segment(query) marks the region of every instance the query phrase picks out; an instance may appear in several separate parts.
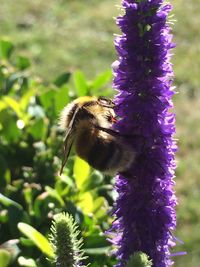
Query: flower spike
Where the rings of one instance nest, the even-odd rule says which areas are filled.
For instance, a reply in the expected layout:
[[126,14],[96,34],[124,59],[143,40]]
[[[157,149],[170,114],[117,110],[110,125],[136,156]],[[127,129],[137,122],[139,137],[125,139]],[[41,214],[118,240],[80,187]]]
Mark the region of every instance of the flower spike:
[[176,225],[175,207],[177,202],[173,189],[174,183],[174,171],[176,166],[174,157],[177,147],[173,136],[175,132],[175,115],[170,111],[173,106],[171,99],[174,93],[172,85],[173,79],[172,65],[170,61],[171,55],[171,49],[175,46],[172,40],[171,29],[167,19],[172,7],[169,3],[164,4],[164,0],[122,0],[122,6],[124,10],[124,14],[118,17],[116,22],[123,33],[115,38],[115,44],[119,59],[113,63],[113,69],[114,77],[113,86],[119,92],[115,99],[116,113],[121,119],[113,126],[123,135],[133,136],[127,140],[137,155],[136,159],[127,173],[116,175],[116,188],[118,195],[114,212],[116,217],[111,230],[117,234],[113,241],[117,246],[118,267],[124,267],[129,257],[138,251],[144,252],[152,259],[153,267],[166,267],[171,266],[173,262],[170,256],[170,249],[174,244],[174,239],[171,234]]

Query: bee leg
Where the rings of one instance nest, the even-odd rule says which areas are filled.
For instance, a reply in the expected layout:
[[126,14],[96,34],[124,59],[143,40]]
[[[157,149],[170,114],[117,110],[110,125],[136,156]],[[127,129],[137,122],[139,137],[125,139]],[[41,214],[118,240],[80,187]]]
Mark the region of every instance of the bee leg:
[[101,104],[102,107],[106,107],[109,108],[114,109],[114,104]]
[[118,132],[109,128],[105,128],[97,125],[95,125],[95,129],[96,127],[97,129],[105,132],[113,136],[123,136]]
[[136,138],[140,137],[141,139],[141,135],[133,134],[127,135],[129,134],[122,134],[114,130],[109,128],[105,128],[97,125],[95,125],[95,129],[96,128],[99,130],[101,130],[113,136],[121,137],[126,138],[131,138],[136,137]]

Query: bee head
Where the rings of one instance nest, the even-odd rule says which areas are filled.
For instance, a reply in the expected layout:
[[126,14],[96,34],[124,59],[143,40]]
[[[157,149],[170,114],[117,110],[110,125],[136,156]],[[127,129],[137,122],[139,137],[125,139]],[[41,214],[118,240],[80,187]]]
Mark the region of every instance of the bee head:
[[87,96],[85,97],[81,97],[75,100],[71,103],[66,106],[63,110],[60,117],[59,125],[61,129],[67,129],[72,121],[73,119],[73,125],[79,126],[78,125],[81,120],[82,121],[86,121],[89,123],[95,123],[105,127],[107,126],[110,127],[115,121],[114,104],[111,99],[110,99],[103,97],[93,97]]
[[90,106],[89,110],[91,115],[96,119],[96,123],[101,126],[104,127],[111,127],[114,122],[115,115],[114,110],[114,104],[111,99],[104,97],[98,97],[94,103]]

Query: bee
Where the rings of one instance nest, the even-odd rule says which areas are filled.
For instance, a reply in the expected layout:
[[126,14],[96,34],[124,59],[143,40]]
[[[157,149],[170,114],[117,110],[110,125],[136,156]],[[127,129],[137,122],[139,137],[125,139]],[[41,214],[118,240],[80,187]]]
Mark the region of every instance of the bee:
[[125,172],[131,165],[135,158],[135,154],[131,148],[125,143],[125,138],[116,131],[112,129],[113,124],[117,121],[114,109],[114,104],[111,99],[103,97],[87,96],[80,97],[68,104],[61,113],[59,123],[60,127],[66,131],[66,134],[64,140],[64,155],[60,173],[61,174],[66,163],[73,143],[75,144],[75,150],[78,156],[87,162],[94,168],[108,174],[113,174],[117,172]]

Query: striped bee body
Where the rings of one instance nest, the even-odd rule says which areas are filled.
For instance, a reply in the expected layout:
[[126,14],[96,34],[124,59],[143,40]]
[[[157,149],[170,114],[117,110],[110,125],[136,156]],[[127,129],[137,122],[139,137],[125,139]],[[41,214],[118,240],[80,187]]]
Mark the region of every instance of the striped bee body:
[[127,170],[135,159],[135,155],[125,142],[124,138],[120,136],[120,134],[112,130],[113,123],[116,122],[116,117],[113,109],[114,106],[111,100],[103,97],[80,97],[65,107],[61,115],[60,122],[60,126],[67,131],[64,143],[64,158],[61,170],[62,173],[63,168],[66,163],[72,144],[75,143],[75,148],[77,155],[86,161],[94,168],[106,173],[113,174],[117,172],[123,172]]

